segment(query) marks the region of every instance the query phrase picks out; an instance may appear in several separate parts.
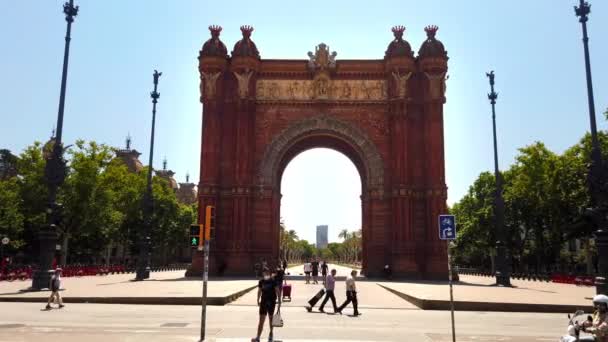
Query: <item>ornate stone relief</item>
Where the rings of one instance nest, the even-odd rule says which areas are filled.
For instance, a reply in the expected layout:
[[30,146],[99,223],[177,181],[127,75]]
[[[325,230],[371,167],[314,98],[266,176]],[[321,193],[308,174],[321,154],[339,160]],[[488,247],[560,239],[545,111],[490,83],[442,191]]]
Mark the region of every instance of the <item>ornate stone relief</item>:
[[446,72],[434,74],[426,73],[425,71],[425,76],[429,79],[430,85],[430,91],[431,99],[435,100],[443,98],[445,94],[446,88],[446,81],[450,76],[446,77]]
[[299,138],[312,132],[319,131],[331,132],[342,139],[353,145],[361,154],[360,156],[365,166],[367,182],[366,186],[368,190],[378,189],[382,189],[384,181],[384,170],[382,158],[373,142],[361,131],[357,127],[328,116],[317,116],[296,122],[275,137],[267,147],[258,169],[258,186],[264,185],[273,186],[277,180],[277,169],[282,157],[286,151],[294,145]]
[[287,101],[298,100],[302,101],[319,99],[323,99],[341,101],[379,101],[386,100],[387,96],[387,86],[385,80],[331,80],[322,74],[312,80],[258,80],[256,83],[256,99],[262,101]]
[[336,60],[337,52],[329,53],[329,46],[321,42],[319,45],[315,47],[315,51],[314,55],[310,50],[308,53],[309,60],[308,65],[309,70],[313,72],[325,71],[329,69],[332,70],[336,68]]
[[249,85],[250,77],[252,76],[253,72],[252,70],[246,70],[245,72],[239,73],[235,71],[234,74],[238,82],[238,90],[239,98],[242,99],[246,99],[249,94]]
[[221,73],[222,72],[214,72],[204,73],[205,72],[201,73],[202,77],[202,79],[204,82],[204,95],[203,93],[204,98],[209,99],[214,99],[216,95],[216,82]]

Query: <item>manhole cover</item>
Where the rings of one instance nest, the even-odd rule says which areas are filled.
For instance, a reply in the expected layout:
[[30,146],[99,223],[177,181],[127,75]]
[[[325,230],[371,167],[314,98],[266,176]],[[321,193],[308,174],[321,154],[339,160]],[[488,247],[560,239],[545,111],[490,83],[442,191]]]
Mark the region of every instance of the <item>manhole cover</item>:
[[190,323],[164,323],[166,324],[162,324],[161,327],[170,327],[181,328],[185,327]]
[[5,328],[18,328],[25,327],[25,325],[23,324],[0,324],[0,329]]

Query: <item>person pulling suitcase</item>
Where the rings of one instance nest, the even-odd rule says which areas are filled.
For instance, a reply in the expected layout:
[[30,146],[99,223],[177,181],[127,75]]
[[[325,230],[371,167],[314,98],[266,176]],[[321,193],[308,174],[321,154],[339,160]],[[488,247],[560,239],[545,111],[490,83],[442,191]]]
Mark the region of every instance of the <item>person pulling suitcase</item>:
[[308,312],[311,312],[313,307],[315,306],[318,301],[322,298],[325,293],[325,291],[326,290],[322,289],[320,291],[315,294],[315,296],[308,301],[309,306],[307,306],[305,307]]
[[320,312],[324,312],[324,307],[328,300],[331,299],[334,311],[334,313],[338,313],[338,310],[334,293],[335,285],[335,280],[336,270],[332,269],[330,274],[325,278],[325,288],[326,292],[325,297],[319,309]]

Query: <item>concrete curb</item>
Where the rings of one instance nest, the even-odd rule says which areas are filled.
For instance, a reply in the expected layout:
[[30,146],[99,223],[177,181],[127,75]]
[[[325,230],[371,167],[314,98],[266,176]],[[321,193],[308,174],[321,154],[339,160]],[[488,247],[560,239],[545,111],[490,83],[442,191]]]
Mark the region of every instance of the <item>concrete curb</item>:
[[[456,311],[478,311],[501,312],[527,312],[550,313],[572,313],[578,310],[583,310],[586,312],[593,312],[593,307],[590,305],[577,306],[579,305],[553,304],[516,303],[496,302],[455,301],[454,301],[454,307]],[[422,299],[393,289],[377,283],[377,285],[394,294],[404,299],[414,305],[423,310],[450,310],[450,300]]]
[[[68,296],[62,299],[66,303],[84,303],[107,304],[127,304],[150,305],[201,305],[201,297],[113,297],[70,297]],[[222,306],[228,304],[254,289],[258,287],[255,285],[229,295],[221,297],[207,297],[207,304],[214,306]],[[41,303],[47,303],[48,297],[16,297],[0,296],[0,302],[18,302]]]

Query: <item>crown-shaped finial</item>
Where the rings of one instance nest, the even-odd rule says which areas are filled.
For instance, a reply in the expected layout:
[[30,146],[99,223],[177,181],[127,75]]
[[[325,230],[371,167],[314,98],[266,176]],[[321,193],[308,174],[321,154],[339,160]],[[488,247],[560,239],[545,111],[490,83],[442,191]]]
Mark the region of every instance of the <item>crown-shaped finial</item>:
[[254,29],[252,26],[248,25],[244,25],[240,27],[240,29],[243,35],[243,37],[249,37]]
[[426,27],[425,28],[425,32],[427,33],[427,37],[430,39],[434,39],[437,31],[438,30],[438,26],[434,25],[430,25]]
[[406,28],[405,27],[401,25],[397,25],[392,28],[392,31],[396,39],[397,38],[401,38]]
[[212,25],[208,27],[213,37],[214,36],[219,36],[221,31],[222,31],[222,27],[218,25]]

